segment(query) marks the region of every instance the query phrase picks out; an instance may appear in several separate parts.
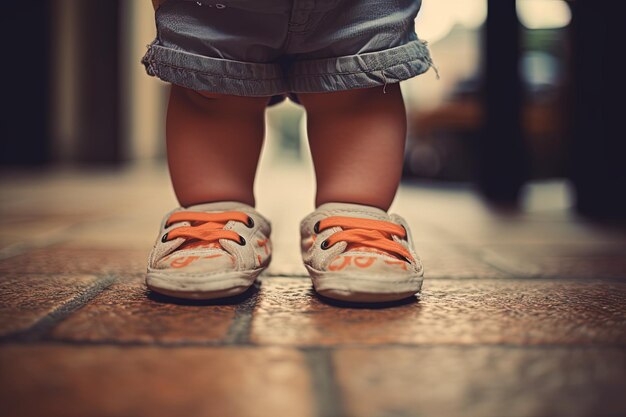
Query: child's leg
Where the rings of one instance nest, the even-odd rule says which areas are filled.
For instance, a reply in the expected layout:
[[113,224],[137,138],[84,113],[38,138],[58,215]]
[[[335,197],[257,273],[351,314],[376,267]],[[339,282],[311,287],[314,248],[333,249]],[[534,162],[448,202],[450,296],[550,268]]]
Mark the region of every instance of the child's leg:
[[174,85],[171,90],[167,119],[167,138],[168,160],[173,186],[180,205],[190,210],[178,208],[168,213],[161,223],[159,234],[149,258],[145,284],[152,290],[165,295],[189,299],[215,299],[240,294],[253,285],[259,273],[267,267],[271,259],[270,222],[254,209],[253,183],[264,134],[264,111],[269,97],[253,98],[197,92]]
[[382,87],[329,93],[298,94],[299,101],[307,108],[309,139],[315,165],[318,187],[316,202],[317,209],[304,218],[300,225],[302,257],[317,292],[327,297],[342,300],[362,302],[379,302],[400,300],[415,294],[420,290],[423,277],[423,268],[411,240],[408,222],[398,215],[386,213],[396,193],[401,176],[406,130],[406,115],[399,84],[388,85],[384,95]]
[[399,83],[387,85],[385,94],[382,87],[351,90],[328,93],[298,93],[298,98],[307,110],[309,140],[316,172],[317,184],[316,206],[329,202],[341,202],[368,205],[387,210],[392,202],[398,187],[401,175],[406,133],[406,114]]
[[167,115],[167,157],[173,186],[179,202],[184,207],[196,204],[220,201],[238,201],[254,206],[253,184],[264,135],[264,115],[268,97],[246,97],[201,93],[178,86],[172,85]]

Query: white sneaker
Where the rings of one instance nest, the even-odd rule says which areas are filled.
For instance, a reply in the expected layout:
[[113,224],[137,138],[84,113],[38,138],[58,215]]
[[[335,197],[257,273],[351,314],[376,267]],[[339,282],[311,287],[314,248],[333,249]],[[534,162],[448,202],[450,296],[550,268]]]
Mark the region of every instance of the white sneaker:
[[270,222],[262,216],[252,207],[239,202],[218,202],[196,205],[186,208],[178,208],[168,213],[162,221],[159,234],[149,257],[146,280],[147,287],[158,293],[181,298],[194,299],[210,299],[226,297],[240,294],[253,285],[258,275],[268,266],[271,259]]
[[315,289],[320,295],[339,300],[365,302],[379,302],[399,300],[420,292],[423,279],[423,267],[413,245],[410,231],[407,222],[401,217],[370,206],[340,203],[325,203],[301,221],[301,248],[303,261],[311,277]]

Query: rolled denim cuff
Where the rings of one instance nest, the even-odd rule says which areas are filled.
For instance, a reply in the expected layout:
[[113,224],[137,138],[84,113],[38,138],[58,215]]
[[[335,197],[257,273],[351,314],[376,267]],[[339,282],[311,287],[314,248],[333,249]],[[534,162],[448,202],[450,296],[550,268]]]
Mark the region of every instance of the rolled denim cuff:
[[402,81],[426,72],[429,68],[434,67],[426,42],[416,39],[403,45],[385,50],[334,58],[300,61],[295,62],[291,67],[288,75],[290,91],[295,92],[323,92],[372,87]]
[[287,66],[287,73],[284,75],[283,66],[278,63],[255,63],[202,56],[158,45],[156,40],[151,44],[142,60],[148,74],[178,85],[195,90],[242,96],[274,96],[287,93],[328,92],[385,85],[402,81],[426,72],[429,68],[434,67],[426,42],[416,39],[403,45],[385,50],[353,55],[322,59],[296,61]]
[[165,47],[152,42],[142,60],[148,74],[178,85],[195,90],[243,96],[270,96],[287,92],[287,87],[280,65],[269,63],[250,63],[203,56]]

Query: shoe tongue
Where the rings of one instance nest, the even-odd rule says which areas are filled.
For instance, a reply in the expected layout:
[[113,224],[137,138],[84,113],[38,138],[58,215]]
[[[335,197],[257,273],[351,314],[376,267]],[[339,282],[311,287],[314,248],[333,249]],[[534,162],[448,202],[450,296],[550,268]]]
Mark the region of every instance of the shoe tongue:
[[184,209],[192,211],[212,212],[229,211],[237,209],[241,210],[242,209],[253,209],[252,207],[246,204],[240,202],[234,201],[224,201],[220,202],[206,203],[189,206]]
[[341,215],[349,217],[353,217],[380,220],[384,218],[386,220],[390,219],[389,213],[379,208],[370,206],[350,203],[326,203],[321,205],[317,209],[317,211],[326,211],[341,212]]

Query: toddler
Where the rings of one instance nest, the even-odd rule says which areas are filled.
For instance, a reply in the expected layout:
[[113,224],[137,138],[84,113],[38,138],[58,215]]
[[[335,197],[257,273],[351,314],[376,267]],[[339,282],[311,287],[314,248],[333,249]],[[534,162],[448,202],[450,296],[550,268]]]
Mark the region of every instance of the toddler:
[[166,122],[168,164],[175,193],[181,206],[166,214],[150,257],[146,280],[148,288],[159,293],[187,299],[213,299],[240,294],[250,287],[271,260],[270,222],[254,209],[253,183],[264,136],[264,118],[266,106],[287,98],[303,106],[307,113],[307,130],[317,179],[316,209],[300,223],[302,257],[317,292],[333,299],[367,302],[399,300],[419,292],[424,271],[413,244],[409,228],[403,217],[387,213],[400,183],[407,123],[399,82],[427,71],[432,64],[427,47],[415,34],[414,22],[422,0],[155,0],[157,36],[142,60],[148,73],[172,84]]

